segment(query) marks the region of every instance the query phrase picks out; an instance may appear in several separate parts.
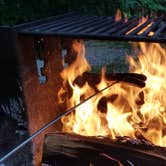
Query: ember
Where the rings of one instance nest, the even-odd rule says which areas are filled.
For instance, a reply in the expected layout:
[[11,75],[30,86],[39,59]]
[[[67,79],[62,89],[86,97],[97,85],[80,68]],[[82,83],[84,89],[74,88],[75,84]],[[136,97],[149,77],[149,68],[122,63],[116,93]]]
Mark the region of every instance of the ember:
[[115,15],[115,21],[117,22],[121,20],[122,19],[121,12],[118,8]]

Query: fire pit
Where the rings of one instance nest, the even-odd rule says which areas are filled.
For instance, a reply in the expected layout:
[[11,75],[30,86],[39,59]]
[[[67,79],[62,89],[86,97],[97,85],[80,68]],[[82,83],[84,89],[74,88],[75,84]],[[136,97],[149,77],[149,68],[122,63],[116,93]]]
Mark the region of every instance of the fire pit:
[[[39,166],[41,162],[54,165],[58,161],[62,166],[69,162],[73,165],[132,165],[166,165],[165,151],[166,141],[166,132],[165,127],[166,123],[165,102],[165,94],[160,92],[165,92],[165,73],[166,51],[157,42],[166,42],[166,22],[163,17],[155,18],[151,17],[143,18],[133,17],[128,19],[119,17],[89,16],[84,16],[74,13],[53,17],[16,26],[13,29],[17,35],[17,50],[20,67],[20,71],[24,93],[25,107],[26,108],[29,122],[28,126],[30,134],[32,134],[39,129],[66,111],[74,107],[72,111],[61,118],[61,120],[50,127],[41,134],[33,139],[33,144],[34,164]],[[139,49],[138,54],[138,60],[128,55],[128,59],[130,66],[130,73],[121,73],[107,74],[105,68],[102,69],[101,74],[91,73],[91,68],[85,57],[85,50],[84,39],[102,40],[141,41],[136,45]],[[141,43],[144,42],[154,42],[152,43]],[[85,162],[80,163],[83,159]]]

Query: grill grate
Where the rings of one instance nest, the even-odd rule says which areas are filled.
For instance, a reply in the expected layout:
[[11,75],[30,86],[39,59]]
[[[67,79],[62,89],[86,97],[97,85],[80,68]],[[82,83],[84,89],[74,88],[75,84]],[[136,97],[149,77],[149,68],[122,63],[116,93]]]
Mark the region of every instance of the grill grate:
[[[14,29],[20,34],[33,35],[51,35],[56,36],[84,38],[93,39],[116,40],[138,41],[157,42],[166,42],[166,21],[164,17],[154,18],[150,18],[146,20],[143,24],[139,25],[139,17],[134,17],[130,18],[126,23],[124,19],[122,19],[118,22],[115,22],[115,18],[113,16],[109,17],[103,16],[95,16],[81,15],[77,13],[69,13],[62,15],[56,16],[45,19],[40,20],[15,26],[14,25]],[[154,32],[154,35],[152,36],[149,35],[150,32]],[[141,34],[137,34],[143,30],[145,30]]]

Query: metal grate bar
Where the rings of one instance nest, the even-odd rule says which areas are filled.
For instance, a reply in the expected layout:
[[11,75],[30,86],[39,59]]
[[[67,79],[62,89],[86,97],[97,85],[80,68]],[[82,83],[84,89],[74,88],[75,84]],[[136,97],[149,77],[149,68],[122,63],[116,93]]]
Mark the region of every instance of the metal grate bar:
[[[48,35],[62,37],[82,38],[91,39],[111,40],[130,41],[136,41],[159,42],[166,42],[166,20],[162,17],[156,19],[150,18],[141,25],[138,24],[139,18],[137,17],[132,17],[125,23],[123,18],[119,22],[115,22],[114,17],[96,16],[91,16],[85,15],[83,16],[77,13],[71,13],[63,15],[48,18],[43,20],[35,21],[29,23],[18,25],[13,27],[19,34],[30,35]],[[148,35],[151,31],[155,34],[152,36]],[[138,32],[143,32],[139,34]]]
[[120,23],[118,22],[113,22],[112,24],[108,24],[108,25],[99,29],[94,32],[97,34],[104,33],[111,29],[112,28],[118,25]]
[[97,18],[98,17],[91,17],[93,18],[88,19],[90,18],[82,19],[81,19],[77,21],[70,23],[66,23],[65,26],[61,25],[63,26],[59,26],[48,29],[45,31],[55,32],[57,30],[64,31],[62,32],[68,31],[66,32],[70,31],[74,30],[72,29],[83,27],[92,23],[92,22],[96,22]]
[[80,32],[86,33],[90,32],[89,33],[91,32],[96,34],[96,31],[103,27],[104,25],[104,27],[108,25],[108,24],[112,25],[114,22],[115,24],[114,17],[110,18],[110,19],[105,21],[101,23],[99,23],[95,26],[94,27],[90,26],[88,29],[84,29]]
[[44,24],[39,24],[35,26],[27,28],[25,29],[28,31],[34,31],[38,29],[38,30],[42,30],[42,28],[48,28],[54,26],[62,25],[67,22],[65,21],[69,21],[70,18],[70,21],[74,21],[80,17],[78,16],[73,16],[72,18],[68,17],[63,18],[59,19],[55,19],[50,22],[48,22]]
[[157,19],[154,23],[153,21],[153,23],[148,29],[141,34],[141,35],[146,36],[147,35],[154,29],[159,25],[162,20],[162,18]]
[[[89,28],[93,26],[94,27],[105,22],[105,20],[96,18],[96,19],[92,21],[93,20],[88,19],[88,21],[87,22],[83,22],[82,25],[78,25],[79,26],[77,27],[72,27],[72,25],[69,29],[67,28],[68,29],[63,29],[64,32],[70,30],[71,30],[72,33],[84,32],[83,31],[88,29]],[[55,29],[51,30],[51,31],[55,31],[53,30]],[[76,24],[73,25],[75,25],[78,26]]]
[[133,23],[126,27],[125,27],[121,30],[116,33],[119,35],[125,34],[136,26],[138,25],[138,19],[137,21]]
[[132,36],[133,35],[137,35],[138,31],[139,32],[149,24],[152,22],[152,18],[151,18],[146,21],[146,22],[142,24],[134,30],[129,33],[128,35]]
[[61,29],[72,26],[73,25],[75,25],[83,22],[84,21],[88,21],[89,19],[93,20],[97,18],[94,16],[93,16],[89,18],[88,18],[85,16],[79,17],[81,16],[77,16],[69,19],[64,19],[66,20],[62,21],[61,20],[56,23],[52,22],[52,24],[51,24],[47,26],[47,24],[45,27],[45,25],[41,27],[40,28],[39,30],[38,28],[33,29],[34,32],[35,30],[36,29],[36,31],[47,31],[47,30],[51,31],[53,29]]
[[65,19],[65,18],[67,19],[71,17],[73,17],[77,15],[75,12],[71,12],[71,13],[64,14],[62,15],[54,16],[43,19],[32,21],[30,22],[17,25],[16,24],[13,28],[17,30],[17,31],[22,30],[25,28],[26,29],[31,27],[32,28],[33,28],[37,26],[42,25],[42,26],[48,23],[51,23],[56,20]]
[[166,24],[165,24],[161,25],[161,27],[155,32],[154,36],[156,36],[156,37],[160,35],[162,31],[163,32],[166,28]]
[[[68,31],[66,32],[71,31],[69,32],[75,31],[79,31],[82,27],[89,26],[98,20],[97,17],[93,17],[91,20],[88,16],[87,19],[83,20],[82,20],[79,22],[75,23],[70,26],[67,25],[64,29],[63,27],[63,32]],[[56,29],[50,29],[50,31],[54,32]],[[59,30],[61,30],[60,28]]]
[[107,31],[107,34],[109,34],[117,32],[118,34],[118,31],[122,29],[123,28],[124,28],[129,25],[136,21],[137,21],[137,17],[134,17],[130,19],[129,18],[128,22],[124,23],[125,22],[120,22],[118,23],[120,24],[115,27]]

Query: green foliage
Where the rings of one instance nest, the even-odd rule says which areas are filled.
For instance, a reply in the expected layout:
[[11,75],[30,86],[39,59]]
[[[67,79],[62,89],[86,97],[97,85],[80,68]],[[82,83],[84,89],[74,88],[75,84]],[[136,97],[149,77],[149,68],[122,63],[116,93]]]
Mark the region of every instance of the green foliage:
[[46,17],[53,15],[58,14],[61,12],[68,12],[68,10],[66,10],[67,4],[64,0],[59,1],[57,0],[0,0],[0,24],[10,24],[8,25],[17,24],[23,22],[29,21],[35,19]]
[[81,1],[75,0],[0,0],[0,24],[6,24],[10,25],[17,24],[23,22],[29,21],[35,19],[42,18],[57,14],[64,13],[71,11],[78,11],[82,13],[86,13],[102,15],[114,15],[117,8],[120,8],[123,12],[129,16],[136,15],[150,14],[150,13],[154,12],[158,14],[161,14],[166,12],[166,0],[111,0],[85,0]]
[[166,12],[166,8],[165,3],[166,5],[166,0],[120,0],[119,3],[120,1],[119,5],[120,3],[120,9],[125,12],[128,16],[135,15],[133,14],[138,15],[145,15],[149,14],[148,15],[154,12],[158,14],[162,14]]

